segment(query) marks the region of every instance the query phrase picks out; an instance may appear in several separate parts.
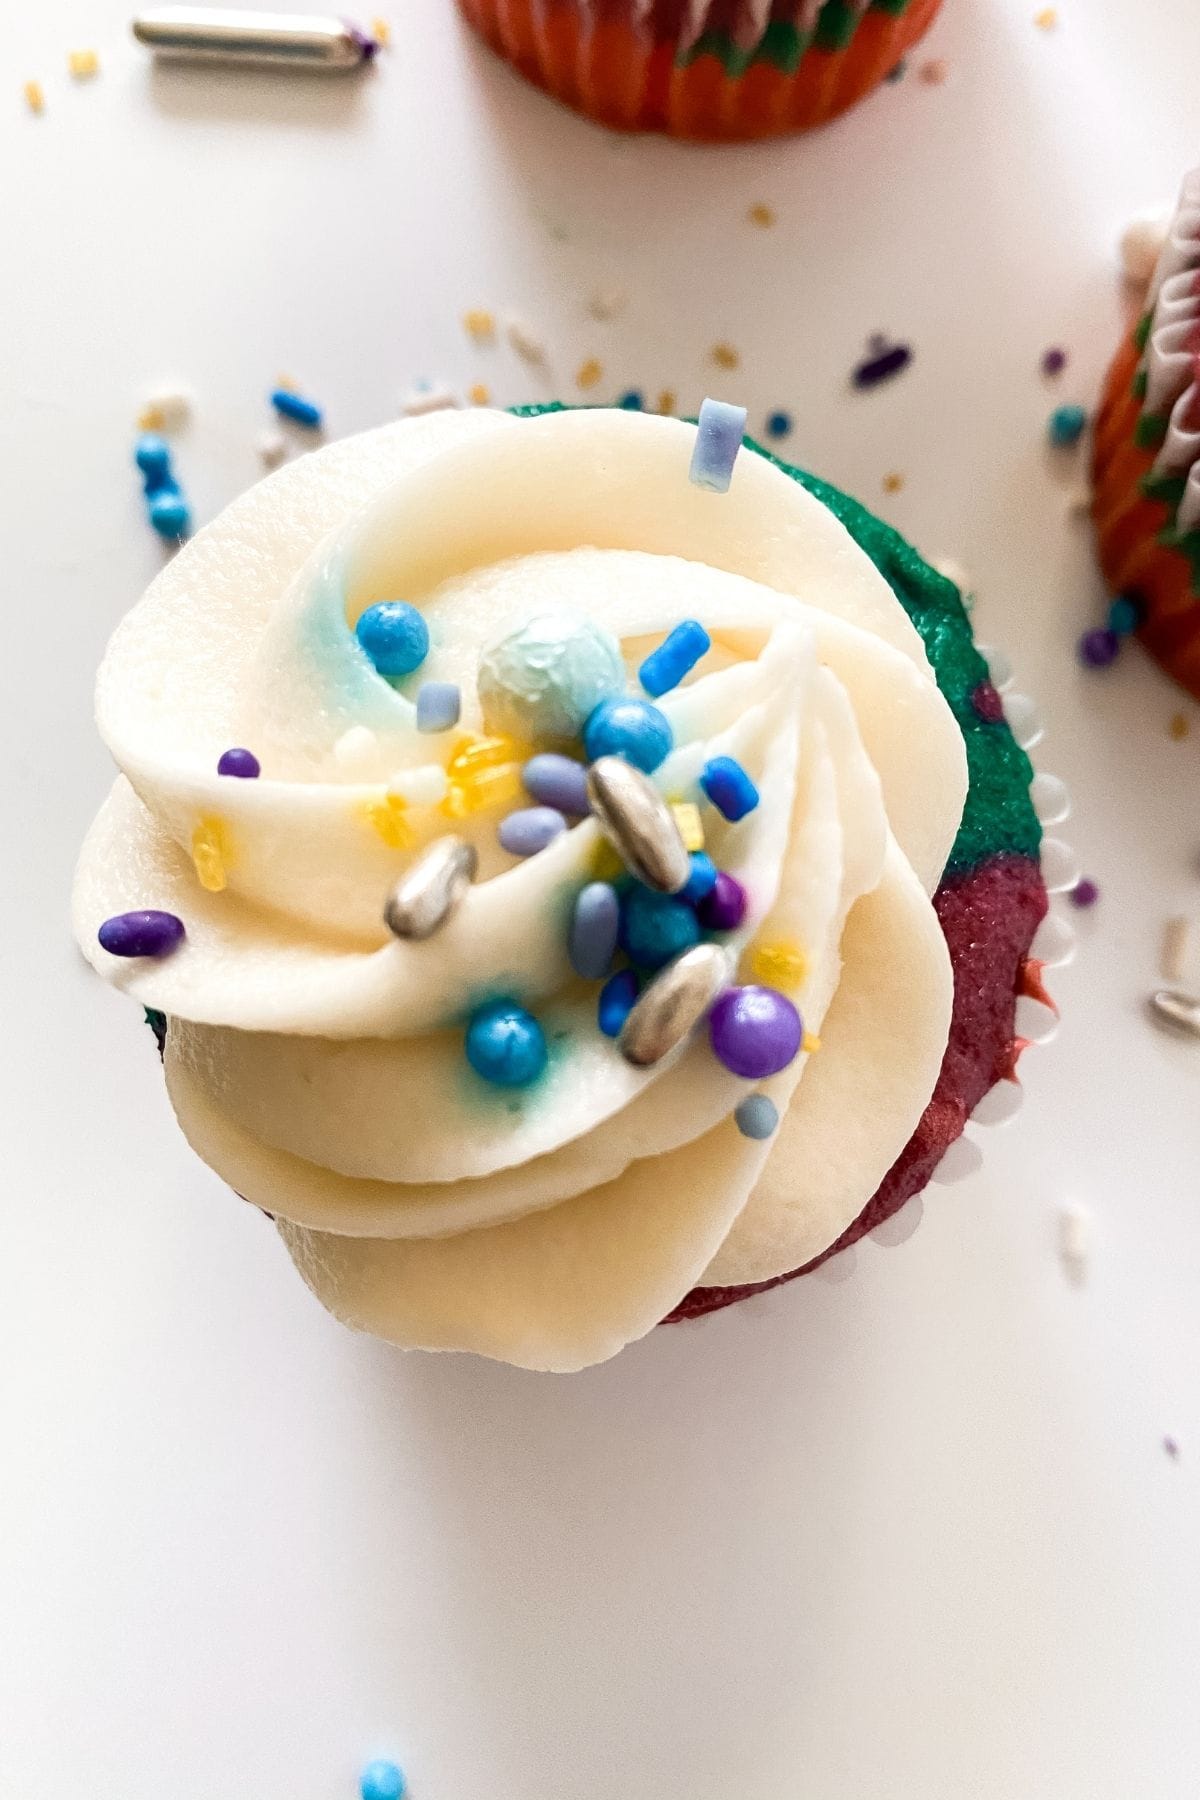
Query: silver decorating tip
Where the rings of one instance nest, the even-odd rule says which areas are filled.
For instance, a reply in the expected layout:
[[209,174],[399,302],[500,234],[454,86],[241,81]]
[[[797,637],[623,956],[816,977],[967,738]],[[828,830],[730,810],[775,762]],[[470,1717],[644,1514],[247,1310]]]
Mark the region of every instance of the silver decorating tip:
[[691,1034],[729,981],[729,963],[725,951],[715,944],[701,944],[687,951],[664,968],[637,1001],[626,1019],[617,1044],[625,1059],[636,1067],[649,1067],[658,1063]]
[[1177,1029],[1200,1039],[1200,998],[1173,989],[1160,989],[1151,996],[1150,1005],[1153,1015]]
[[190,60],[243,62],[257,65],[309,69],[318,72],[337,72],[354,69],[373,57],[380,46],[374,38],[346,20],[335,16],[184,5],[168,5],[144,10],[132,22],[134,37],[161,56]]
[[398,939],[420,941],[428,938],[445,923],[464,898],[476,873],[478,859],[475,847],[458,836],[449,835],[436,840],[410,865],[389,893],[384,909],[384,920],[388,928]]
[[591,765],[587,774],[587,791],[593,812],[603,832],[630,871],[648,887],[671,895],[684,889],[691,875],[691,862],[672,811],[649,778],[619,756],[605,756]]

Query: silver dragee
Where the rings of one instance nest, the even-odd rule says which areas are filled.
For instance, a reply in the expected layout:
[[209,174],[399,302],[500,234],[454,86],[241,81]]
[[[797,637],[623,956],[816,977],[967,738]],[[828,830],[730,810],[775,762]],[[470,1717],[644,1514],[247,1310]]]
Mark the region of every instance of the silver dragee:
[[456,835],[448,835],[434,841],[406,870],[389,893],[384,909],[384,922],[395,937],[406,940],[425,940],[442,926],[465,897],[476,872],[478,859],[475,847]]
[[619,756],[600,757],[587,771],[587,789],[593,812],[603,832],[631,872],[649,888],[672,895],[684,889],[691,875],[691,862],[671,810],[649,777]]
[[1175,1027],[1200,1038],[1200,999],[1171,989],[1160,989],[1153,994],[1150,1004],[1155,1014]]
[[689,949],[664,968],[636,1002],[622,1028],[618,1042],[621,1053],[635,1067],[649,1067],[658,1063],[686,1038],[700,1022],[729,980],[729,963],[725,951],[715,944],[701,944]]

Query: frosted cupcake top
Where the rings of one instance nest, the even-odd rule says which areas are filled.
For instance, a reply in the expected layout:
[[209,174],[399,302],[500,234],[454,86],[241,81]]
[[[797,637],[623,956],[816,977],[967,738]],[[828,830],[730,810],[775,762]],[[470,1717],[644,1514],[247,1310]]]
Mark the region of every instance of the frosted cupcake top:
[[1145,351],[1139,379],[1143,392],[1143,423],[1148,439],[1159,446],[1151,479],[1162,484],[1175,506],[1175,529],[1181,536],[1200,528],[1200,172],[1197,168],[1185,179],[1177,208],[1152,279],[1141,329]]
[[[400,1343],[475,1349],[534,1367],[569,1368],[600,1360],[650,1329],[694,1284],[768,1280],[822,1251],[858,1213],[909,1138],[935,1084],[946,1043],[953,982],[930,897],[955,837],[967,788],[963,741],[906,615],[872,564],[823,505],[764,459],[743,452],[723,495],[689,482],[694,427],[624,412],[578,411],[522,420],[486,411],[413,419],[306,456],[246,494],[181,552],[116,632],[98,680],[99,726],[122,772],[84,847],[74,903],[79,943],[102,976],[168,1017],[166,1076],[179,1119],[198,1152],[237,1190],[273,1214],[306,1279],[339,1316]],[[180,922],[159,945],[112,931],[143,912]]]

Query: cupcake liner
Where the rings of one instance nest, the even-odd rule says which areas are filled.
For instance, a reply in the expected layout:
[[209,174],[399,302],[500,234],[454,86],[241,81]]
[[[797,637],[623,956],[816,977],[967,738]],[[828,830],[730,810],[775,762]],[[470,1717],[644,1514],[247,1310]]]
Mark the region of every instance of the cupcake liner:
[[678,137],[708,140],[742,140],[808,129],[835,117],[880,84],[932,22],[942,0],[759,0],[459,0],[464,15],[498,53],[551,95],[602,123],[625,130],[658,130]]
[[1093,451],[1093,516],[1102,571],[1110,591],[1137,599],[1142,614],[1137,633],[1149,651],[1183,685],[1200,698],[1200,172],[1188,176],[1137,327],[1118,352],[1108,372],[1096,418]]
[[[951,1117],[936,1091],[909,1146],[870,1203],[832,1245],[806,1266],[766,1282],[738,1288],[696,1288],[663,1323],[698,1323],[729,1306],[757,1311],[775,1290],[805,1275],[837,1282],[852,1276],[864,1240],[890,1249],[908,1241],[921,1224],[930,1191],[953,1186],[975,1173],[983,1163],[980,1135],[1011,1122],[1024,1102],[1016,1065],[1025,1050],[1048,1043],[1058,1030],[1058,1012],[1045,986],[1044,972],[1072,961],[1077,937],[1064,899],[1080,878],[1074,849],[1058,834],[1042,836],[1040,877],[1049,901],[1019,958],[1012,1007],[1004,1037],[1009,1053],[968,1115],[959,1122]],[[989,665],[993,685],[1003,695],[1006,718],[1021,750],[1031,752],[1045,732],[1038,707],[1030,697],[1015,690],[1007,656],[982,644],[976,647]],[[1051,773],[1037,772],[1029,791],[1042,826],[1062,826],[1070,815],[1070,800],[1064,783]],[[916,1188],[911,1185],[912,1166],[922,1155],[922,1134],[944,1134],[947,1126],[958,1128]],[[956,1015],[962,983],[956,970]]]

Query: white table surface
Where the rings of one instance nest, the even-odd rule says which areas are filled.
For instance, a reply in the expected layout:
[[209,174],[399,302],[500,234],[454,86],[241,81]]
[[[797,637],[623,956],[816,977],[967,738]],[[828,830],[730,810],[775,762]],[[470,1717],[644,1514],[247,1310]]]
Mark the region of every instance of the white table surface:
[[[606,136],[528,90],[465,37],[442,0],[395,8],[395,49],[371,78],[327,83],[150,71],[116,0],[5,1],[0,147],[4,633],[4,1218],[0,1305],[0,1795],[131,1800],[351,1800],[360,1763],[387,1751],[409,1768],[414,1800],[677,1800],[696,1794],[771,1800],[1187,1800],[1198,1792],[1200,1635],[1200,1048],[1164,1038],[1141,1015],[1165,915],[1200,902],[1200,737],[1167,739],[1180,698],[1139,654],[1101,678],[1077,670],[1071,645],[1100,604],[1086,531],[1063,508],[1077,465],[1051,463],[1040,434],[1055,399],[1091,399],[1122,316],[1113,243],[1129,214],[1172,193],[1198,148],[1196,0],[1062,0],[1057,32],[1034,28],[1035,0],[949,0],[924,52],[947,59],[944,86],[905,79],[814,140],[717,151]],[[487,382],[501,403],[571,392],[571,371],[593,353],[606,365],[605,392],[672,387],[689,410],[708,389],[797,415],[791,450],[976,576],[980,634],[1005,643],[1049,722],[1039,756],[1074,792],[1069,834],[1104,895],[1055,985],[1063,1026],[1022,1064],[1027,1102],[1010,1125],[981,1134],[983,1172],[930,1190],[916,1235],[697,1326],[660,1331],[607,1366],[573,1378],[540,1378],[465,1358],[408,1356],[342,1331],[310,1299],[267,1226],[185,1151],[137,1013],[86,973],[69,940],[65,904],[75,849],[111,775],[90,720],[90,686],[107,634],[159,563],[128,461],[138,397],[165,378],[189,383],[197,404],[177,460],[200,519],[254,478],[265,391],[286,370],[322,401],[337,434],[387,419],[415,377]],[[551,345],[551,375],[535,382],[509,349],[476,350],[458,324],[468,306],[518,312]],[[873,396],[851,397],[846,374],[875,329],[915,343],[912,371]],[[1090,1281],[1071,1286],[1054,1250],[1058,1208],[1074,1199],[1095,1215]],[[599,325],[583,303],[597,283],[627,288],[626,312]],[[96,45],[101,77],[68,83],[65,50]],[[1071,367],[1053,392],[1037,373],[1047,344],[1067,345]],[[721,337],[743,352],[737,376],[715,375],[706,356]],[[44,78],[45,116],[25,113],[19,82]],[[755,199],[778,208],[773,231],[745,222]]]

